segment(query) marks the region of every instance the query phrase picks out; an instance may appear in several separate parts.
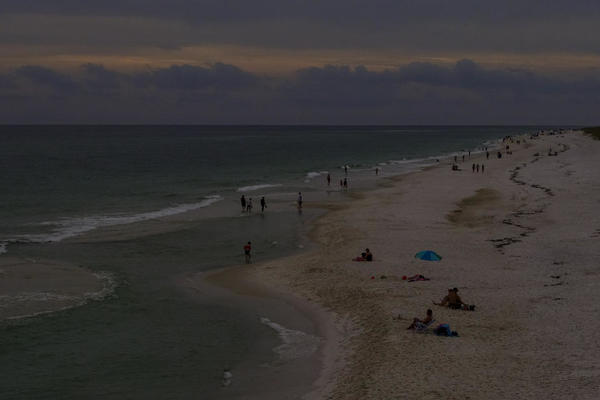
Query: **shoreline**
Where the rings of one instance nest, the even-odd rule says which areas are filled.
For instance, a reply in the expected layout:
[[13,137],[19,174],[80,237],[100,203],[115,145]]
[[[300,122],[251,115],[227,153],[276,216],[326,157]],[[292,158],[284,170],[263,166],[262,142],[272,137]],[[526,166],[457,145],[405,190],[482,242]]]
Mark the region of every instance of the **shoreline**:
[[[461,171],[451,171],[447,160],[423,170],[392,178],[380,188],[362,193],[346,207],[334,207],[314,222],[310,235],[317,244],[317,249],[302,254],[265,262],[254,266],[245,282],[257,282],[288,291],[305,300],[319,304],[332,319],[338,316],[353,325],[352,334],[338,334],[334,358],[347,360],[322,371],[318,385],[327,382],[329,386],[321,386],[321,398],[328,392],[332,398],[372,398],[407,395],[429,398],[445,398],[443,386],[460,396],[502,398],[515,394],[525,378],[540,377],[539,370],[518,364],[527,371],[522,376],[512,376],[513,382],[502,388],[497,378],[465,364],[465,358],[480,368],[513,368],[518,351],[506,350],[503,345],[524,334],[527,339],[522,342],[531,345],[532,336],[519,303],[535,305],[545,315],[556,305],[540,304],[527,296],[547,289],[537,289],[540,279],[551,280],[541,288],[560,286],[534,261],[535,268],[522,264],[521,258],[540,252],[531,234],[553,241],[545,231],[549,222],[543,219],[557,198],[543,181],[553,177],[553,171],[579,158],[577,152],[590,141],[579,133],[571,132],[527,141],[527,145],[511,145],[514,154],[486,161],[486,174],[473,173],[465,168]],[[446,287],[459,287],[464,298],[478,306],[476,313],[460,313],[438,308],[434,309],[438,322],[448,322],[462,333],[460,339],[446,339],[433,336],[406,335],[405,328],[414,315],[424,314],[423,309],[444,295]],[[437,372],[424,368],[422,364],[434,365],[438,357],[457,363],[460,369],[476,374],[466,382],[453,372]],[[432,244],[447,257],[438,265],[426,264],[411,257],[416,252]],[[375,261],[369,264],[348,262],[366,246],[375,251]],[[441,197],[429,192],[423,196],[415,195],[415,190],[424,187],[423,178],[441,185]],[[480,251],[475,263],[458,253],[465,240]],[[557,390],[556,385],[539,386],[534,383],[526,386],[527,392],[535,396]],[[399,277],[419,272],[433,279],[429,282],[408,284]],[[577,143],[578,149],[567,146],[557,147],[558,157],[546,157],[547,147],[564,141]],[[496,354],[494,367],[465,348],[472,345],[484,354]],[[408,256],[394,259],[393,239],[397,239]],[[538,363],[547,357],[543,348],[538,348],[528,357]],[[498,329],[499,343],[488,345],[483,337]],[[421,197],[437,206],[433,215],[425,216],[431,209],[418,204]],[[417,221],[432,232],[424,236],[412,232]],[[468,166],[486,158],[485,153],[470,157],[463,165]],[[422,358],[417,367],[403,360]],[[453,272],[441,267],[453,259]],[[554,260],[553,265],[558,269],[568,261]],[[419,353],[427,350],[422,345],[427,346],[435,356]],[[533,181],[527,176],[533,168],[536,175]],[[537,322],[547,327],[549,321],[544,318]],[[579,390],[584,397],[590,394],[584,387]],[[407,374],[414,387],[407,389]],[[480,260],[486,260],[487,266],[482,269]],[[575,172],[564,173],[567,180]],[[565,151],[570,162],[563,161]],[[447,346],[452,340],[456,348]]]

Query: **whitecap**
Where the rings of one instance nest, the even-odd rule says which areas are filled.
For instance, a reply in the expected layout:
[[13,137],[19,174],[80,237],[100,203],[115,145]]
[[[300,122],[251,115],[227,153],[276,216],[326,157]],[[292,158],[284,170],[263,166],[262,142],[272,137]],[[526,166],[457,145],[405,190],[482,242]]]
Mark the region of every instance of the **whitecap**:
[[282,360],[291,360],[310,356],[316,352],[320,344],[322,339],[316,336],[300,331],[286,328],[281,325],[274,322],[265,317],[261,317],[260,321],[277,332],[283,343],[273,349],[279,356]]
[[241,187],[237,189],[237,192],[247,192],[254,191],[266,188],[274,187],[278,187],[283,186],[280,184],[261,184],[257,185],[253,185]]
[[13,242],[34,242],[38,243],[53,242],[58,242],[99,228],[118,225],[122,225],[170,216],[206,207],[216,202],[223,200],[222,196],[217,195],[207,196],[201,202],[182,204],[154,211],[131,215],[109,215],[93,216],[74,218],[64,218],[57,221],[48,221],[40,223],[40,225],[57,227],[52,232],[45,234],[40,234],[22,235],[10,241]]

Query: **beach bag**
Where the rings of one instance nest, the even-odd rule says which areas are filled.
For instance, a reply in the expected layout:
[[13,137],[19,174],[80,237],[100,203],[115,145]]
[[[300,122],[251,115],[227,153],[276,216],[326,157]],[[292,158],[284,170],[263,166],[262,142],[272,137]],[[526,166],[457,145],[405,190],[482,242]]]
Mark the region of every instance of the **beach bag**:
[[452,336],[452,332],[450,329],[449,325],[444,323],[439,325],[434,329],[434,333],[439,336]]

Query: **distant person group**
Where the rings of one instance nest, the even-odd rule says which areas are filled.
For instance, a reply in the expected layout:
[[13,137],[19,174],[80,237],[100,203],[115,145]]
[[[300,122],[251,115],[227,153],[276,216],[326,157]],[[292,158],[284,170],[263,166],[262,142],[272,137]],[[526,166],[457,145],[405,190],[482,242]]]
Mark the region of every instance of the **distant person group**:
[[366,248],[364,252],[361,253],[361,255],[353,259],[353,261],[365,261],[369,262],[373,261],[373,255],[370,250],[369,248]]
[[[246,200],[245,195],[242,195],[240,199],[241,206],[242,210],[242,212],[245,212],[249,214],[252,212],[253,206],[253,202],[252,198],[247,199]],[[266,201],[264,196],[260,198],[261,213],[265,213],[264,212],[267,207]]]
[[485,168],[484,164],[474,163],[472,165],[472,170],[474,174],[475,172],[479,173],[481,169],[481,173],[483,173]]
[[[439,302],[433,302],[434,305],[460,310],[471,311],[475,311],[475,305],[465,304],[458,294],[458,288],[452,288],[448,290],[448,294]],[[425,318],[421,319],[417,317],[413,318],[412,323],[406,328],[409,330],[414,330],[420,332],[426,331],[435,321],[433,318],[433,312],[431,309],[427,309]],[[436,335],[443,336],[458,336],[457,331],[452,331],[447,323],[443,323],[438,325],[433,331]]]

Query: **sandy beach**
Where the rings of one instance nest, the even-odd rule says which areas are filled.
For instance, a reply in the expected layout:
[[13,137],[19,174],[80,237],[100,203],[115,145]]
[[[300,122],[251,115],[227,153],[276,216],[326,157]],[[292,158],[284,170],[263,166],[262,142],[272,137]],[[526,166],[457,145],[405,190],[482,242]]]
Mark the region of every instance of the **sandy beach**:
[[[335,329],[321,345],[321,376],[307,398],[360,399],[413,398],[426,399],[597,398],[600,381],[599,348],[595,345],[600,339],[596,294],[600,286],[598,265],[600,222],[597,213],[600,188],[598,177],[600,143],[576,131],[509,144],[512,153],[496,159],[496,153],[472,155],[459,163],[460,171],[451,171],[451,160],[442,160],[438,165],[419,172],[382,181],[379,190],[357,193],[348,205],[333,207],[315,223],[310,235],[317,247],[302,254],[249,267],[235,280],[238,287],[258,283],[300,299],[327,313]],[[415,316],[422,318],[430,307],[437,323],[448,323],[460,336],[451,338],[405,330]],[[451,287],[457,287],[464,301],[477,306],[474,313],[434,306]],[[439,263],[414,259],[415,253],[430,248],[444,257]],[[374,254],[374,263],[350,261],[368,246]],[[425,275],[430,281],[406,282],[401,276]],[[472,172],[472,163],[485,163],[485,173]],[[558,155],[548,157],[549,148]]]

